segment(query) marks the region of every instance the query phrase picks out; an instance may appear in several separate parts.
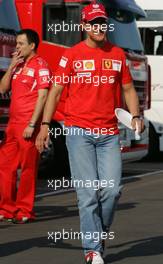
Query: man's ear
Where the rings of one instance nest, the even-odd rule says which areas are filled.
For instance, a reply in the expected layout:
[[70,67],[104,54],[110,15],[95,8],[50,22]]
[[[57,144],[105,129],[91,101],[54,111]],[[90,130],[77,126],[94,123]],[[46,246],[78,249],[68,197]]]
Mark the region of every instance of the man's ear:
[[31,44],[31,48],[34,52],[35,48],[35,43],[31,43],[30,46]]

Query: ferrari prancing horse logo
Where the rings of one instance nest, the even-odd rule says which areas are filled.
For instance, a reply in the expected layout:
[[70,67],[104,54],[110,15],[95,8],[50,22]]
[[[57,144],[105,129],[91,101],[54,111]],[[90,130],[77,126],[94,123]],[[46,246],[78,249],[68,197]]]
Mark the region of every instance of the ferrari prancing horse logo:
[[107,69],[112,69],[112,60],[108,59],[104,59],[103,62],[103,69],[109,70]]
[[105,70],[112,70],[120,72],[121,70],[122,65],[122,61],[118,60],[108,59],[103,59],[102,62],[102,69]]

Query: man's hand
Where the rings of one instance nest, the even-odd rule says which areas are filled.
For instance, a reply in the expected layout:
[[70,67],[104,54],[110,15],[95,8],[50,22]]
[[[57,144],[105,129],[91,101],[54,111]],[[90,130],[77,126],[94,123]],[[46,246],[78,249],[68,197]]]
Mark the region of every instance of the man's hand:
[[49,138],[49,127],[45,125],[46,126],[41,126],[40,132],[39,133],[36,139],[36,144],[35,142],[37,150],[41,153],[43,152],[45,148],[48,148]]
[[11,62],[6,72],[2,78],[1,77],[0,84],[0,93],[4,94],[5,93],[10,89],[11,85],[11,80],[14,68],[15,70],[16,68],[16,66],[21,63],[23,62],[23,58],[21,54],[20,56],[20,52],[15,52],[12,54],[13,56],[11,60]]
[[138,133],[142,133],[144,130],[145,129],[144,124],[144,120],[140,118],[136,118],[132,119],[132,120],[131,124],[133,129],[136,130],[137,130]]
[[11,60],[11,62],[9,68],[13,70],[16,66],[24,61],[22,55],[21,57],[20,52],[15,52],[11,55],[13,56]]
[[30,139],[32,136],[34,131],[34,127],[27,126],[24,130],[23,134],[23,138],[26,139]]

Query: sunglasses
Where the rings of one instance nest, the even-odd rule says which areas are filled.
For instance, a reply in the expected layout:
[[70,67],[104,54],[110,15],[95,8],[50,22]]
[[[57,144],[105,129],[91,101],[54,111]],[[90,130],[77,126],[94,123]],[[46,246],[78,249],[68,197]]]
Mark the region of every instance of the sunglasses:
[[98,25],[96,24],[100,25],[107,24],[107,20],[106,19],[102,19],[101,17],[101,19],[99,18],[97,19],[95,19],[91,21],[89,21],[87,22],[91,25]]

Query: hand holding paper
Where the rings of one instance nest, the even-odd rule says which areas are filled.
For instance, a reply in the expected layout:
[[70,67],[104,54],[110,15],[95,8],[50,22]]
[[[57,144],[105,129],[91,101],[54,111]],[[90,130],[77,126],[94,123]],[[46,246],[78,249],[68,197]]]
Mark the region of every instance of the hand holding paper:
[[135,140],[140,140],[141,138],[140,134],[141,132],[141,128],[139,128],[139,125],[137,120],[135,119],[133,122],[132,116],[129,112],[121,108],[116,108],[115,110],[115,114],[118,120],[123,124],[129,128],[133,130],[135,125]]

